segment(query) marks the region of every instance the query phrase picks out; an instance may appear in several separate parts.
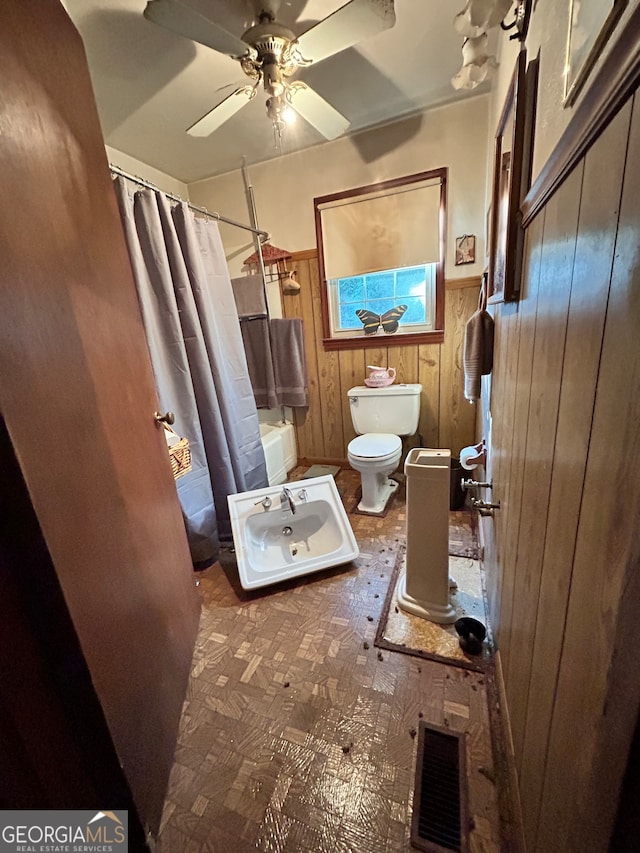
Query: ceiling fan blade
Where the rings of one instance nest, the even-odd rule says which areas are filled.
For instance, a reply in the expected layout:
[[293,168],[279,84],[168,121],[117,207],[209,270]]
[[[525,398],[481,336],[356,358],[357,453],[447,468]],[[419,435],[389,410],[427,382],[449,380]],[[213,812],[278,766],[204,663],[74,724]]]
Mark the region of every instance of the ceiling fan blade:
[[195,137],[205,137],[211,134],[249,102],[255,96],[255,87],[247,86],[236,90],[187,129],[187,133]]
[[289,85],[289,101],[294,110],[321,133],[326,139],[331,140],[340,136],[349,128],[350,122],[314,90],[299,80]]
[[237,58],[249,55],[255,55],[255,51],[247,44],[222,28],[193,8],[179,0],[149,0],[143,12],[145,18],[181,36],[197,42],[229,56]]
[[360,42],[369,36],[394,26],[396,20],[393,0],[351,0],[332,14],[301,35],[297,40],[298,50],[305,60],[316,63]]

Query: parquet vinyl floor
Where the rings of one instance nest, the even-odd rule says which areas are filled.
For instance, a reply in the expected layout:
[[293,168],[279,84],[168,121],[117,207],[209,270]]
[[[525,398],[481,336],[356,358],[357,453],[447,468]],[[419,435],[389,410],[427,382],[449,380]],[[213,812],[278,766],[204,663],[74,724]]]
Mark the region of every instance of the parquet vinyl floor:
[[[415,734],[420,719],[466,733],[470,853],[500,851],[500,823],[484,674],[374,648],[374,636],[395,558],[405,539],[405,506],[400,491],[385,518],[349,515],[362,553],[353,564],[247,594],[240,589],[232,553],[224,554],[219,563],[196,576],[202,598],[201,622],[157,849],[162,853],[239,853],[256,850],[290,853],[382,853],[408,850],[417,742]],[[336,479],[346,507],[352,507],[359,479],[355,471],[341,470]],[[454,527],[462,525],[462,515],[452,512]],[[289,479],[299,479],[305,469],[299,467]]]

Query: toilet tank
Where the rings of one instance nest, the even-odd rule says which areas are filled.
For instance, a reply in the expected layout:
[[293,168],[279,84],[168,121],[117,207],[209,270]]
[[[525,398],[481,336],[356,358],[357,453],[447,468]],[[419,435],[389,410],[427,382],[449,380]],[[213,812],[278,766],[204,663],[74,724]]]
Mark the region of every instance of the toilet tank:
[[353,387],[348,392],[349,407],[354,428],[358,434],[371,433],[388,433],[400,436],[413,435],[417,430],[419,420],[421,384],[398,384],[380,388],[372,388],[364,386]]

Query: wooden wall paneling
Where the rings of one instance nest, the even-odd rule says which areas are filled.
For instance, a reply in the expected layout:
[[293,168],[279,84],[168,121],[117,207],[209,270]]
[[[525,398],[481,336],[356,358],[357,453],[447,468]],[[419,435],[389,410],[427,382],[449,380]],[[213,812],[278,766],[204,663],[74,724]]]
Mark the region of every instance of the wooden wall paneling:
[[450,448],[453,456],[457,456],[461,448],[473,442],[475,435],[476,406],[469,403],[464,397],[463,344],[465,323],[477,308],[478,293],[476,289],[466,287],[447,290],[445,296],[445,338],[441,348],[440,375],[439,443],[442,448]]
[[[294,293],[281,293],[282,311],[283,317],[291,318],[302,317],[302,301],[303,291],[301,286],[300,290]],[[298,278],[305,273],[303,262],[297,261],[293,270]]]
[[417,382],[418,372],[418,347],[415,345],[406,346],[390,345],[388,348],[388,358],[389,366],[395,367],[396,371],[396,383],[413,383]]
[[[501,500],[500,523],[505,533],[502,561],[501,627],[498,637],[503,669],[506,673],[511,652],[511,618],[517,569],[516,559],[517,539],[522,501],[522,488],[531,374],[541,255],[544,225],[544,212],[534,220],[528,231],[524,261],[521,296],[518,306],[518,335],[508,359],[514,359],[517,366],[513,387],[513,434],[510,447],[510,460],[499,483],[495,483],[491,498]],[[493,417],[501,417],[500,402],[492,399]],[[505,686],[508,699],[512,702],[508,682]]]
[[[389,346],[388,351],[388,355],[389,365],[396,368],[396,383],[414,383],[418,381],[418,347],[416,344],[407,346]],[[404,462],[406,458],[406,453],[412,448],[418,445],[419,440],[418,435],[403,439],[403,456],[400,463],[400,471],[404,470]],[[422,405],[422,394],[420,402]]]
[[350,405],[347,398],[347,393],[350,388],[363,384],[363,380],[368,374],[365,363],[365,350],[340,350],[338,356],[340,375],[340,396],[342,403],[343,436],[345,444],[344,455],[346,459],[348,443],[356,436],[350,412]]
[[344,459],[346,455],[346,446],[343,429],[343,401],[341,396],[339,360],[337,351],[326,351],[322,345],[323,328],[322,323],[320,281],[317,261],[309,261],[309,275],[313,306],[313,319],[317,349],[318,382],[320,391],[321,403],[318,420],[322,423],[322,457],[334,459]]
[[357,384],[363,384],[363,379],[370,373],[369,366],[395,367],[397,366],[389,361],[389,349],[386,345],[386,340],[389,336],[383,336],[381,340],[380,346],[373,348],[363,348],[361,351],[363,355],[365,370],[362,378]]
[[463,278],[446,280],[445,285],[445,291],[469,287],[475,289],[476,295],[478,295],[478,293],[481,281],[481,276],[477,275]]
[[605,315],[603,308],[608,298],[620,203],[625,154],[629,129],[630,108],[625,108],[586,156],[567,329],[549,505],[535,634],[520,777],[521,789],[528,793],[523,802],[523,817],[531,849],[535,842],[558,668],[560,659],[579,514],[590,433]]
[[306,410],[295,408],[294,413],[299,458],[345,460],[347,446],[354,434],[346,396],[347,389],[355,384],[362,384],[368,373],[367,364],[396,367],[398,382],[419,382],[423,385],[419,431],[426,446],[451,447],[454,454],[475,440],[475,409],[464,400],[462,357],[464,325],[476,308],[480,278],[474,277],[447,283],[445,301],[447,320],[447,344],[403,345],[391,336],[379,336],[379,346],[331,351],[324,350],[320,333],[320,283],[315,250],[293,254],[293,259],[302,286],[299,294],[284,296],[283,303],[285,317],[300,316],[304,322],[309,378],[310,407]]
[[[395,367],[395,365],[389,362],[389,355],[388,346],[379,346],[381,347],[364,349],[362,350],[364,357],[366,369],[369,365],[387,367]],[[365,377],[369,372],[367,368],[365,375]],[[357,383],[362,385],[362,382]]]
[[315,262],[304,259],[296,261],[298,276],[301,287],[298,295],[284,298],[283,303],[285,315],[289,317],[295,316],[302,317],[309,385],[309,408],[294,408],[294,414],[298,454],[301,459],[319,455],[316,450],[323,447],[320,388],[318,370],[316,338],[313,311],[313,300],[310,267]]
[[638,590],[640,563],[640,542],[637,531],[640,497],[640,349],[637,338],[640,327],[640,196],[637,165],[640,160],[640,114],[636,105],[632,121],[619,224],[603,342],[563,648],[553,716],[537,846],[539,850],[607,850],[619,792],[640,703],[640,673],[637,650],[640,640],[640,622],[637,617],[637,601],[626,597]]
[[439,431],[440,381],[441,344],[426,344],[418,346],[418,367],[417,380],[422,386],[420,417],[418,432],[422,437],[423,447],[440,448]]
[[510,640],[512,647],[506,678],[510,686],[510,716],[514,746],[518,767],[521,762],[541,572],[544,547],[562,374],[563,356],[576,243],[583,168],[579,165],[550,201],[546,208],[532,365],[522,490],[523,494],[515,562],[517,566],[511,621]]

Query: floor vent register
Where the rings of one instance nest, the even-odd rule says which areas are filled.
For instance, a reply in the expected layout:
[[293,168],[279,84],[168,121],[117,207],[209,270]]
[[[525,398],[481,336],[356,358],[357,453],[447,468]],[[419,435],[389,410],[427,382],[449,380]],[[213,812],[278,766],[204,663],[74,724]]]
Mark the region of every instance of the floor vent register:
[[411,835],[411,846],[429,853],[467,853],[466,829],[468,825],[466,803],[466,779],[464,749],[464,736],[430,725],[420,721]]

